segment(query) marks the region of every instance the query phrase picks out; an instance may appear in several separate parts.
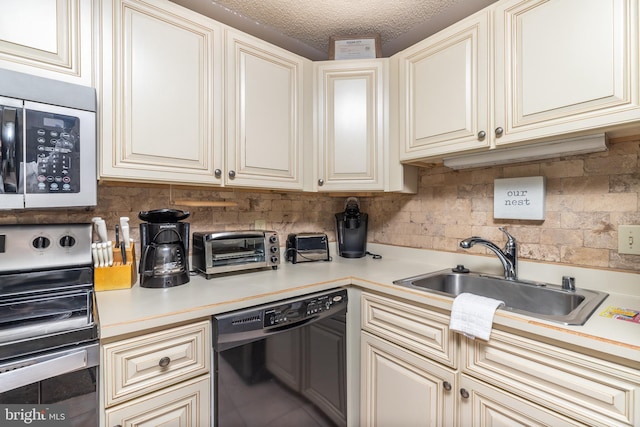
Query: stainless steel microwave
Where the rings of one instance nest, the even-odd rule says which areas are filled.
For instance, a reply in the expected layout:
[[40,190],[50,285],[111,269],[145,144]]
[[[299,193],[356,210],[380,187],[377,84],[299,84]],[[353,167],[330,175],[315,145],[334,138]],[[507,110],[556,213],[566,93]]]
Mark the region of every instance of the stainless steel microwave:
[[11,209],[96,206],[97,201],[96,140],[96,98],[95,89],[31,75],[0,69],[0,209]]

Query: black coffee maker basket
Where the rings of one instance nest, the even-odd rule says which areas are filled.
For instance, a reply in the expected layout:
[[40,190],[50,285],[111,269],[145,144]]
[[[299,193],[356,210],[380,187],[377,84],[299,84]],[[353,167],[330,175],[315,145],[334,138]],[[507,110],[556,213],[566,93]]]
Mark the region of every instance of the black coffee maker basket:
[[367,254],[366,245],[368,221],[368,214],[360,211],[360,205],[358,199],[354,197],[350,197],[346,199],[344,212],[335,213],[336,225],[336,234],[339,256],[347,258],[358,258],[363,257]]

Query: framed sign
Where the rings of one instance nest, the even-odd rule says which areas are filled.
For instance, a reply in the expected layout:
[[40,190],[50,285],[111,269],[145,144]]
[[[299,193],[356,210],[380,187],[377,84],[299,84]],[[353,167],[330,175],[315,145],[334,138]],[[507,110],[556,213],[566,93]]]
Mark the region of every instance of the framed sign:
[[373,35],[371,36],[349,37],[330,37],[329,50],[329,60],[358,59],[370,59],[382,57],[380,35]]
[[499,219],[545,220],[545,205],[546,183],[545,177],[541,176],[532,177],[497,179],[494,180],[494,218]]

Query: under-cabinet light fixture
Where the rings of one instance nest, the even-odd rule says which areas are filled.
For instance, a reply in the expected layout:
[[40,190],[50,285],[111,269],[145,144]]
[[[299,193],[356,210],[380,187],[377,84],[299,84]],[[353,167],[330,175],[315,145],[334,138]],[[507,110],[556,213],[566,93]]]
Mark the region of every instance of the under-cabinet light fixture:
[[445,166],[454,169],[464,169],[468,168],[492,166],[510,163],[515,163],[573,155],[590,153],[603,151],[607,151],[606,138],[605,133],[599,134],[546,142],[534,143],[524,146],[508,148],[496,148],[489,151],[445,158],[443,160]]

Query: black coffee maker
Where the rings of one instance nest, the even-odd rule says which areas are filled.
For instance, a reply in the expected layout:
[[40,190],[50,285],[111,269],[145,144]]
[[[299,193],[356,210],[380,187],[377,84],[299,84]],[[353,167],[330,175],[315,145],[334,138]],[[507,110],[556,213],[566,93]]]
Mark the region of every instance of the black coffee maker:
[[139,212],[138,218],[145,222],[140,224],[140,231],[142,251],[139,267],[141,287],[156,288],[163,288],[181,285],[189,282],[189,264],[188,260],[190,223],[180,221],[187,218],[191,213],[170,209],[158,209],[156,210]]
[[368,214],[360,212],[359,202],[357,198],[353,197],[349,197],[346,202],[344,212],[335,213],[336,223],[336,232],[339,255],[346,258],[359,258],[366,256],[366,246],[368,219]]

